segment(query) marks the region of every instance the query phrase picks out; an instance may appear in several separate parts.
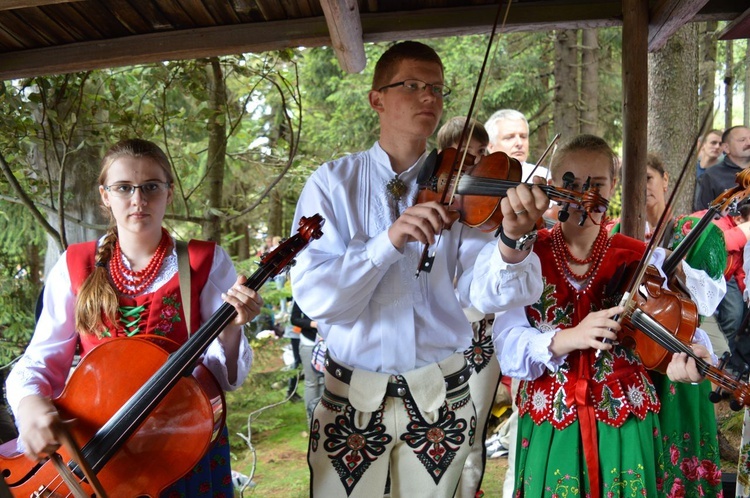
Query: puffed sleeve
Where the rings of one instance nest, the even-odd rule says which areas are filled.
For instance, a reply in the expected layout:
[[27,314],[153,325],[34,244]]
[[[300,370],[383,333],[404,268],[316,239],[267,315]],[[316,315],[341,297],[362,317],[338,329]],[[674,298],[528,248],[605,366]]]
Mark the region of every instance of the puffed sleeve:
[[471,303],[475,308],[484,313],[495,313],[515,307],[522,307],[536,302],[541,296],[543,289],[540,258],[532,251],[520,263],[510,264],[505,262],[497,246],[497,242],[493,240],[485,245],[479,254],[474,265],[474,272],[470,287],[470,295]]
[[[201,293],[200,299],[201,311],[201,322],[205,323],[224,302],[220,296],[234,285],[237,277],[234,266],[229,256],[224,249],[217,245],[215,251],[213,263],[209,277]],[[237,369],[237,380],[231,384],[228,379],[228,372],[226,366],[227,359],[223,346],[218,338],[211,343],[204,354],[202,361],[207,368],[211,371],[225,391],[232,391],[241,386],[250,371],[253,359],[252,351],[246,336],[242,333],[240,342]]]
[[11,371],[6,380],[6,394],[11,410],[16,414],[20,399],[30,395],[39,395],[51,398],[57,397],[62,391],[71,368],[78,338],[75,328],[75,297],[72,292],[66,259],[67,253],[63,253],[48,275],[43,294],[43,306],[32,338],[24,354]]

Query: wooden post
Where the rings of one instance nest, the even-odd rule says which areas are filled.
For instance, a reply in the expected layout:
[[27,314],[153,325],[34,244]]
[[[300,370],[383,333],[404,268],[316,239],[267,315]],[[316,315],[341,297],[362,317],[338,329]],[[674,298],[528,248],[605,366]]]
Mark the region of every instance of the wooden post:
[[648,0],[623,0],[623,51],[622,62],[623,84],[623,141],[622,164],[622,205],[621,232],[626,235],[640,239],[644,238],[645,224],[645,197],[646,175],[648,99]]
[[363,33],[357,0],[321,0],[320,4],[324,13],[329,30],[333,47],[341,67],[348,73],[358,73],[366,67],[366,56],[364,50]]

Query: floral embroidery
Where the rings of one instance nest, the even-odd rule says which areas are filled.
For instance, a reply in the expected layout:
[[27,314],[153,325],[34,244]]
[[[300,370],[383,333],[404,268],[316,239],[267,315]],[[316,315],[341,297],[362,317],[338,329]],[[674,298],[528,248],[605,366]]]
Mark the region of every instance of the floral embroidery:
[[494,346],[491,331],[494,318],[485,318],[473,324],[474,334],[471,347],[464,351],[464,355],[467,361],[473,368],[474,372],[478,374],[487,366],[494,355]]
[[174,329],[173,324],[181,321],[179,311],[181,307],[181,303],[177,297],[176,292],[162,298],[162,302],[163,306],[157,323],[154,332],[155,335],[166,336]]
[[466,442],[467,436],[473,440],[477,420],[472,416],[469,422],[456,416],[456,412],[449,410],[445,403],[440,407],[437,420],[433,423],[427,422],[421,415],[413,399],[408,396],[404,398],[404,404],[411,420],[406,427],[407,432],[400,437],[413,449],[417,458],[425,468],[436,484],[440,481],[461,447]]
[[355,421],[356,411],[351,405],[347,405],[343,415],[336,416],[334,423],[326,425],[324,429],[325,435],[323,446],[344,487],[348,496],[362,477],[372,462],[384,453],[387,445],[391,443],[392,437],[386,433],[386,428],[382,422],[384,405],[383,404],[373,413],[366,427],[362,429],[357,427]]

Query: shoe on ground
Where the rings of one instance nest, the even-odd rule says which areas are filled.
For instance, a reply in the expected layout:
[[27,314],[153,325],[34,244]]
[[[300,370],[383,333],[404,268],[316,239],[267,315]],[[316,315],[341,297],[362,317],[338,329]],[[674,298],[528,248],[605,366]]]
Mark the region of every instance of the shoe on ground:
[[294,392],[290,398],[289,396],[289,401],[295,403],[303,401],[303,398],[300,396],[295,392],[295,394]]
[[508,449],[502,448],[492,453],[488,458],[493,459],[504,457],[508,455],[509,451]]

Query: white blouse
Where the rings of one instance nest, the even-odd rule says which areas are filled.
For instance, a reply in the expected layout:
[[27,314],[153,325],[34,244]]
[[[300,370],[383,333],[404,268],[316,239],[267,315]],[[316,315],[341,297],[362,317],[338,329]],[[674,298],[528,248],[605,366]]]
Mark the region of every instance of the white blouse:
[[[63,253],[52,269],[46,281],[43,296],[43,308],[31,340],[25,352],[6,379],[6,394],[11,408],[16,414],[20,399],[33,394],[54,398],[60,394],[70,372],[79,336],[75,329],[75,297],[72,291],[65,252]],[[209,277],[200,295],[200,314],[202,324],[224,303],[220,296],[236,282],[236,273],[232,262],[226,251],[217,245]],[[225,353],[219,339],[214,340],[202,356],[202,363],[210,370],[224,390],[233,390],[239,387],[249,373],[252,363],[252,352],[246,337],[242,334],[239,353],[237,379],[233,384],[229,384]],[[177,255],[173,245],[173,250],[165,259],[159,275],[145,292],[153,292],[170,280],[178,272]]]

